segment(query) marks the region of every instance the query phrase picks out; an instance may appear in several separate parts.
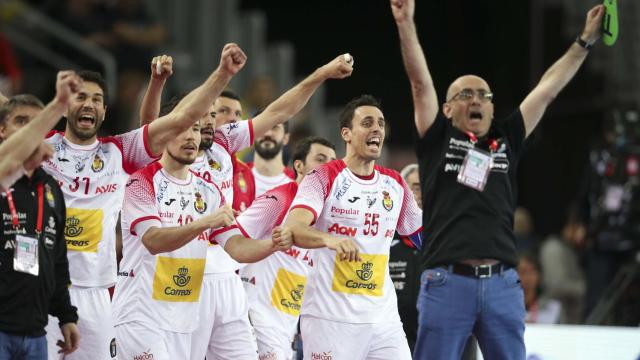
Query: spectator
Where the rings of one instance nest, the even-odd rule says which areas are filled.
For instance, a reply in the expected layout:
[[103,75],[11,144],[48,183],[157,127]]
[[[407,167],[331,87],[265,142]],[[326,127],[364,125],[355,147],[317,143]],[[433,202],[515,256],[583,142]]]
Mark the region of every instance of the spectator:
[[562,307],[560,302],[549,298],[546,294],[542,293],[541,281],[540,281],[542,270],[534,255],[529,253],[525,253],[519,256],[518,272],[524,293],[525,308],[527,312],[525,322],[529,323],[552,324],[560,323]]

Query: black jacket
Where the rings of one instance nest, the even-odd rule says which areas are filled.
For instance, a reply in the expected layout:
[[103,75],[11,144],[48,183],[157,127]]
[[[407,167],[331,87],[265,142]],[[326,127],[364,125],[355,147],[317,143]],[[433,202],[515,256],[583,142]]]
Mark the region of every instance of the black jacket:
[[68,289],[70,282],[64,230],[66,215],[66,209],[63,195],[56,181],[39,167],[30,178],[24,176],[13,185],[11,193],[14,201],[20,224],[20,228],[26,230],[28,236],[34,236],[36,227],[38,208],[38,183],[43,183],[44,192],[42,233],[38,240],[39,275],[35,276],[13,270],[13,261],[16,231],[13,227],[11,213],[5,192],[0,195],[0,211],[2,218],[0,225],[0,331],[13,334],[35,336],[44,336],[48,318],[48,313],[58,318],[61,324],[78,321],[77,308],[71,305]]

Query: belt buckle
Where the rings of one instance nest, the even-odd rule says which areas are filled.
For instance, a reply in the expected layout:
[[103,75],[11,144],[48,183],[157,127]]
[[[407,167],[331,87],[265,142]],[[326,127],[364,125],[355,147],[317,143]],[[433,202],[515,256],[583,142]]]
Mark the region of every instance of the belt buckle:
[[492,276],[492,265],[484,264],[486,265],[479,265],[474,267],[475,276],[478,278],[487,278]]

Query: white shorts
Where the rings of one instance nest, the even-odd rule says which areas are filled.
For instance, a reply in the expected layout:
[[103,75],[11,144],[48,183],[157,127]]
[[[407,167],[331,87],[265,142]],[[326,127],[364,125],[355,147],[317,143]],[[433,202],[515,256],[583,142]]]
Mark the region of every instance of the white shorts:
[[245,291],[239,276],[233,272],[218,274],[205,274],[200,294],[198,328],[192,333],[191,360],[203,360],[206,354],[207,360],[226,359],[242,360],[247,359],[255,360],[257,356],[257,346],[248,317],[248,308]]
[[[69,355],[63,357],[67,360],[82,359],[109,360],[116,359],[117,352],[112,315],[111,299],[107,288],[97,287],[92,288],[71,286],[69,290],[71,303],[77,308],[79,318],[78,325],[80,336],[80,341],[78,349]],[[57,318],[49,316],[49,322],[45,329],[47,342],[49,359],[63,359],[62,355],[57,352],[61,349],[56,345],[58,340],[64,340],[59,327],[59,322]]]
[[131,322],[118,325],[115,328],[118,340],[118,350],[120,359],[125,360],[141,359],[142,360],[165,360],[188,359],[190,350],[191,337],[191,333],[181,333],[166,331],[138,322]]
[[[295,333],[291,334],[287,331],[276,326],[274,327],[259,325],[252,322],[257,341],[259,360],[288,360],[293,359],[293,353],[292,344]],[[250,311],[250,318],[253,319],[255,315]]]
[[344,323],[302,315],[301,320],[301,332],[303,344],[304,359],[318,359],[347,360],[356,359],[387,360],[391,359],[398,360],[411,360],[411,355],[407,340],[400,321],[391,323],[363,324]]

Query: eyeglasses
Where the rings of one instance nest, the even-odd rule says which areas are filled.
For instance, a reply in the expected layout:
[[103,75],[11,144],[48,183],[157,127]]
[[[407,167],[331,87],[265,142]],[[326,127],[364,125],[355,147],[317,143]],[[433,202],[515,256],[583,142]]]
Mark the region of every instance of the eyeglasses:
[[454,95],[448,102],[456,100],[468,101],[477,95],[478,99],[482,102],[492,101],[493,97],[493,93],[485,90],[463,89],[463,90]]

